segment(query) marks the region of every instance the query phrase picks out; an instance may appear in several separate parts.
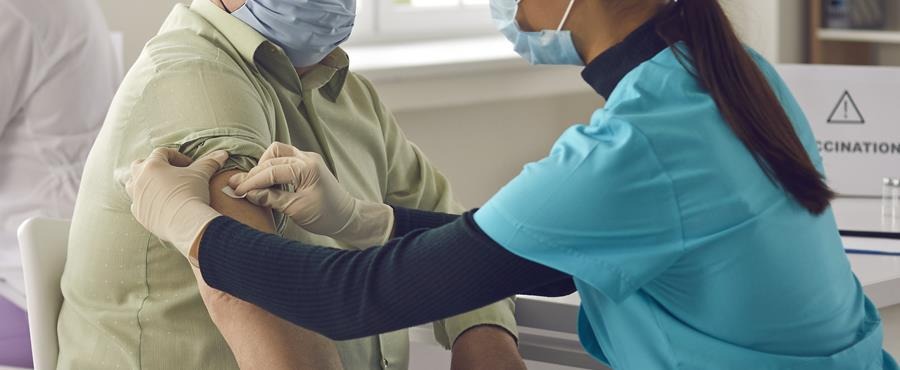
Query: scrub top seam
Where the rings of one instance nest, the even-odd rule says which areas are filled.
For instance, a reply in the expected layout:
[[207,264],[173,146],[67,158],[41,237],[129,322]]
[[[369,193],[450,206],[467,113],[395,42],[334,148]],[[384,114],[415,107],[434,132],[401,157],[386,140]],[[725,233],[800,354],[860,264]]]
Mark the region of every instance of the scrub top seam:
[[[560,182],[565,183],[583,166],[600,145],[600,143],[595,142],[587,152],[580,158],[578,162],[566,175]],[[557,186],[553,191],[548,194],[534,210],[538,210],[544,208],[563,187]],[[516,223],[521,227],[527,222],[530,223],[538,212],[532,211],[527,215],[527,219]],[[507,216],[508,220],[517,220],[515,218]],[[552,154],[544,159],[554,158]]]
[[668,180],[670,190],[675,206],[675,210],[677,213],[679,224],[680,243],[681,247],[682,257],[687,253],[686,241],[684,226],[684,222],[682,208],[674,180],[667,169],[663,164],[650,137],[645,132],[635,125],[630,124],[636,132],[640,134],[647,142],[649,150],[661,171],[663,176]]
[[[561,187],[557,186],[542,199],[540,204],[535,207],[533,211],[530,212],[522,218],[515,217],[500,206],[493,205],[492,199],[487,202],[482,208],[490,208],[495,210],[499,213],[509,222],[515,225],[517,231],[523,228],[525,223],[531,223],[535,215],[539,213],[535,210],[541,209],[547,205],[556,193],[560,191]],[[561,181],[563,183],[567,182],[581,167],[599,146],[599,143],[593,143],[588,151],[580,158],[578,162],[565,176]],[[536,164],[553,157],[552,150],[551,154],[541,160],[527,164],[526,169],[528,165]],[[514,181],[520,177],[525,170],[524,170],[512,180],[510,182]]]
[[[552,199],[555,194],[562,188],[557,186],[552,192],[547,194],[534,209],[522,218],[516,217],[501,206],[495,205],[490,199],[483,208],[488,208],[492,209],[506,221],[514,226],[514,232],[505,239],[508,239],[505,244],[498,240],[493,240],[506,250],[520,257],[538,264],[545,264],[536,259],[526,256],[513,248],[508,247],[504,245],[515,240],[519,233],[523,233],[533,237],[538,240],[559,248],[579,257],[585,257],[570,248],[561,246],[555,243],[548,242],[544,239],[529,232],[525,228],[525,223],[531,223],[533,219],[538,212],[533,210],[539,210],[546,206]],[[578,163],[571,169],[561,181],[564,183],[575,174],[578,170],[587,160],[594,151],[599,147],[600,143],[593,143],[590,149],[580,158]],[[522,176],[520,172],[512,181]],[[541,160],[542,161],[552,157],[552,154]],[[540,161],[531,163],[540,163]]]
[[[510,241],[515,240],[518,234],[524,234],[550,246],[563,250],[581,260],[586,260],[591,259],[577,250],[548,240],[538,235],[527,230],[521,222],[517,222],[508,212],[497,207],[494,207],[497,213],[507,221],[515,224],[515,232],[509,237]],[[629,286],[629,290],[633,290],[636,284],[630,276],[619,268],[609,264],[603,260],[599,260],[598,262],[605,268],[616,274]],[[507,248],[501,244],[504,249],[520,257],[538,264],[545,265],[545,263],[516,249]],[[574,274],[566,273],[571,276],[577,278]],[[593,284],[587,283],[596,289],[597,289]],[[606,294],[603,289],[598,289]]]
[[[666,329],[666,326],[663,325],[660,319],[660,314],[661,310],[657,309],[650,309],[653,315],[654,320],[657,326],[664,337],[667,343],[667,347],[666,349],[670,357],[675,363],[676,368],[681,369],[682,367],[681,362],[674,349],[673,341],[669,333]],[[654,304],[660,305],[656,298],[653,299]],[[643,304],[647,304],[646,302]]]
[[[529,230],[520,228],[518,231],[534,238],[539,241],[560,249],[564,250],[583,261],[591,258],[583,254],[577,250],[565,245],[558,244],[529,231]],[[629,288],[628,290],[633,290],[637,285],[632,277],[615,265],[611,265],[606,261],[602,259],[598,259],[596,262],[600,263],[605,268],[617,274]],[[594,285],[589,283],[592,287]]]

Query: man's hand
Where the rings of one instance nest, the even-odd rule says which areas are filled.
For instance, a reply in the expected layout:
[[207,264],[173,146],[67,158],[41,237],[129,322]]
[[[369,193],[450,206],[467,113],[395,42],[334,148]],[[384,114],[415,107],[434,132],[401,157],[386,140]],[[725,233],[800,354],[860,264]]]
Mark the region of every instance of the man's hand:
[[520,355],[514,338],[509,332],[499,327],[487,325],[472,328],[466,331],[457,339],[452,348],[452,355],[451,370],[525,370],[526,366]]

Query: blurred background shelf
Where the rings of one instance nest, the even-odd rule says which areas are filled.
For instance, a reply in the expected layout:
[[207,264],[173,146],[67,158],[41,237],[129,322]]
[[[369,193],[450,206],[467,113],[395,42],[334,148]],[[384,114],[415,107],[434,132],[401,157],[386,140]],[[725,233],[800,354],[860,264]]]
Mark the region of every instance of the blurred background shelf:
[[[809,29],[808,56],[808,62],[816,64],[875,65],[897,65],[900,60],[900,15],[900,0],[884,0],[883,5],[883,25],[874,29],[832,28],[828,27],[828,6],[833,0],[808,0],[808,25]],[[852,0],[841,0],[849,1],[852,6]]]
[[818,38],[822,41],[860,42],[873,43],[896,44],[900,44],[900,31],[866,30],[852,30],[836,29],[820,28],[818,31]]

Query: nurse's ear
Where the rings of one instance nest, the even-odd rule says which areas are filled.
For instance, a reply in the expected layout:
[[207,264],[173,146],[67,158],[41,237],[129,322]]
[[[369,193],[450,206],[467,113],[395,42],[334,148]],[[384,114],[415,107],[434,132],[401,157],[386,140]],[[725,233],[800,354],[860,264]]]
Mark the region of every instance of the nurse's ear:
[[[574,0],[568,20],[563,26],[564,30],[574,30],[568,27],[571,21],[576,19],[584,23],[603,23],[605,27],[617,27],[617,22],[612,22],[618,20],[620,16],[638,13],[654,4],[659,5],[666,3],[670,0]],[[571,0],[520,0],[516,20],[523,31],[557,30],[565,15]]]
[[[551,30],[556,30],[562,20],[570,1],[568,0],[522,0],[519,4],[516,20],[522,30],[528,32],[532,31]],[[575,6],[577,7],[579,2],[586,0],[575,0]],[[591,2],[597,0],[587,0]]]

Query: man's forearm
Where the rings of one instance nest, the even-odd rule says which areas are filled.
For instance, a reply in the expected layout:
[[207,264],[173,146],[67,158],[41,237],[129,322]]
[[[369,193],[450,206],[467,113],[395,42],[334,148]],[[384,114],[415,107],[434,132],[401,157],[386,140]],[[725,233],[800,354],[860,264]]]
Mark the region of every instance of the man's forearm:
[[[292,370],[299,369],[334,370],[343,369],[334,343],[321,335],[294,325],[275,316],[254,305],[208,287],[196,269],[196,275],[201,294],[210,314],[232,351],[241,369],[261,369]],[[275,227],[270,210],[260,208],[241,200],[236,200],[221,194],[220,190],[233,172],[226,172],[215,177],[211,184],[211,205],[222,214],[241,219],[246,224],[258,230],[269,233],[274,232]]]
[[251,304],[209,288],[200,276],[199,270],[195,269],[195,274],[202,295],[211,317],[231,350],[240,369],[249,370],[258,369],[263,370],[294,370],[298,369],[335,370],[343,369],[332,342],[312,332],[295,326]]
[[257,316],[253,315],[241,319],[231,318],[237,325],[231,329],[235,334],[225,336],[229,346],[232,350],[240,368],[244,370],[258,369],[263,370],[292,370],[301,369],[334,370],[342,369],[342,365],[333,343],[316,334],[295,326],[268,313]]

